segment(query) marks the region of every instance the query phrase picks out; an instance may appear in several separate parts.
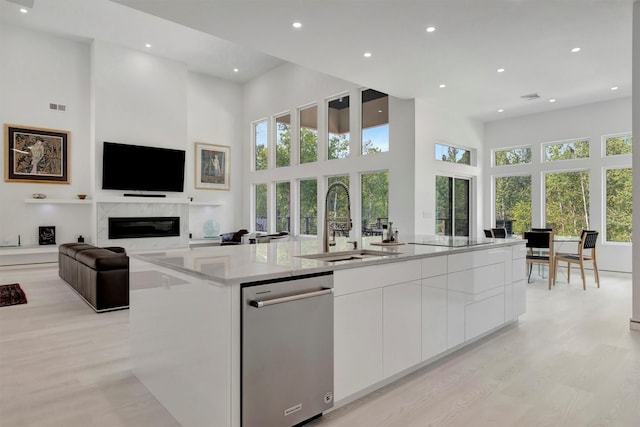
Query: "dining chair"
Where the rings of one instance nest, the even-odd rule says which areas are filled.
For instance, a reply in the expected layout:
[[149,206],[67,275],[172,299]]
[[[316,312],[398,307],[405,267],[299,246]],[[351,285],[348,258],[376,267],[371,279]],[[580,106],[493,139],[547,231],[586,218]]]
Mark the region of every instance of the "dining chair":
[[494,238],[506,238],[507,236],[506,229],[504,228],[493,228],[491,229],[493,237]]
[[[598,235],[598,231],[590,230],[582,230],[580,241],[577,254],[567,253],[557,253],[554,263],[554,286],[555,284],[555,277],[557,270],[558,262],[567,262],[567,282],[570,283],[570,278],[571,264],[578,264],[580,267],[583,284],[583,289],[586,290],[586,281],[584,269],[585,262],[590,261],[593,263],[594,275],[598,289],[600,287],[599,280],[599,275],[596,258],[596,247]],[[590,250],[590,253],[585,253],[585,250]]]
[[[529,273],[528,282],[531,283],[531,275],[533,264],[542,265],[547,265],[549,273],[548,276],[548,286],[550,291],[553,282],[555,285],[553,265],[554,267],[554,261],[553,238],[554,233],[545,231],[532,231],[528,232],[524,232],[523,237],[526,241],[526,247],[530,249],[526,257],[526,262],[529,267]],[[546,249],[547,251],[541,253],[541,250]],[[535,248],[539,251],[534,252]]]
[[493,238],[493,234],[491,230],[489,229],[484,229],[484,233],[486,238]]

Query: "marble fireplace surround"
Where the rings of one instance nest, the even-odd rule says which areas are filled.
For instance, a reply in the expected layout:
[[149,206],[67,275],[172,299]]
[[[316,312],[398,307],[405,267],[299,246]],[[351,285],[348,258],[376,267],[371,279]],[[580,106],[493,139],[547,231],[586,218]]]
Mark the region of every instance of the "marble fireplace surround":
[[[97,246],[121,246],[128,250],[159,250],[179,248],[187,248],[189,244],[189,206],[183,202],[172,203],[168,200],[160,202],[138,201],[126,201],[98,201],[96,205],[97,223]],[[180,236],[139,238],[109,239],[108,232],[108,221],[110,217],[180,217]]]

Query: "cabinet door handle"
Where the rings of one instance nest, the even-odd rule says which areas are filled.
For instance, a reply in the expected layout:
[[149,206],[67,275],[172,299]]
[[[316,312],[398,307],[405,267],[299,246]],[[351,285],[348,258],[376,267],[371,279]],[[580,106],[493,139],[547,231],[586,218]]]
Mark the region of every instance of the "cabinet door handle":
[[277,298],[266,300],[252,300],[248,303],[253,307],[260,308],[276,304],[289,302],[330,294],[334,292],[333,288],[329,288],[316,291]]

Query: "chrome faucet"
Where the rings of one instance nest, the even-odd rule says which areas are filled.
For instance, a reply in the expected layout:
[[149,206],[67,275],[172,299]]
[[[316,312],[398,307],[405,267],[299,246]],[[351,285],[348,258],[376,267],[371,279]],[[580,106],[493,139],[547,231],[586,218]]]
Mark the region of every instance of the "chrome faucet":
[[[350,208],[350,196],[348,188],[343,182],[335,182],[328,186],[325,201],[324,223],[323,242],[323,252],[329,252],[329,246],[336,246],[335,237],[335,223],[341,222],[345,224],[347,232],[352,229],[352,222]],[[346,194],[347,198],[347,215],[343,218],[336,217],[329,219],[329,198],[331,191],[338,188],[342,188]],[[332,238],[330,243],[329,239],[329,232],[330,222],[331,224],[331,228]]]

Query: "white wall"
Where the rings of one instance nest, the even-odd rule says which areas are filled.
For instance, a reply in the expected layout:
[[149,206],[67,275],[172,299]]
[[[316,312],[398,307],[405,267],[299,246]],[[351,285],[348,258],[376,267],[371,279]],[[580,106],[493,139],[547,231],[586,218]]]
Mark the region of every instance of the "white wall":
[[[0,244],[16,244],[19,233],[23,245],[38,245],[38,225],[56,225],[57,243],[74,241],[80,233],[91,239],[91,205],[37,204],[25,204],[23,199],[30,198],[33,193],[45,193],[49,199],[59,198],[72,199],[77,194],[92,194],[91,182],[92,166],[89,159],[91,149],[89,104],[90,48],[88,44],[23,29],[0,23],[0,57],[2,61],[0,68],[0,123],[70,131],[69,146],[70,184],[12,183],[0,181]],[[49,103],[64,104],[67,111],[50,110]],[[5,148],[0,155],[4,166]]]
[[[357,238],[360,232],[360,201],[352,196],[360,193],[360,173],[384,170],[389,170],[389,215],[402,236],[407,236],[413,232],[413,199],[414,109],[412,101],[389,97],[390,122],[390,152],[359,156],[360,136],[356,130],[360,128],[360,86],[317,72],[291,64],[285,64],[246,84],[244,88],[244,126],[242,130],[244,144],[244,155],[243,168],[245,180],[243,218],[246,228],[254,229],[251,219],[253,198],[251,190],[252,184],[292,180],[292,195],[297,185],[295,179],[317,177],[319,198],[318,211],[321,219],[324,211],[325,176],[349,174],[352,197],[352,216],[355,228],[350,237]],[[302,165],[293,164],[289,167],[274,168],[264,171],[251,171],[253,151],[252,142],[252,122],[289,111],[292,115],[292,141],[297,141],[297,109],[317,102],[319,112],[318,149],[319,161]],[[326,161],[327,131],[327,101],[342,93],[350,96],[351,122],[350,158]],[[297,206],[292,206],[292,217],[297,218]],[[298,155],[294,153],[292,158],[296,163]],[[269,144],[274,144],[271,134]],[[270,211],[270,218],[275,214]]]
[[[485,126],[485,146],[486,154],[483,159],[487,177],[484,183],[484,191],[489,201],[492,190],[494,176],[513,174],[532,174],[532,226],[542,226],[544,204],[542,190],[541,143],[580,138],[590,138],[590,158],[574,162],[569,166],[563,162],[544,165],[545,170],[561,170],[578,167],[591,170],[590,193],[590,206],[591,228],[604,231],[604,217],[602,167],[607,166],[631,166],[631,158],[627,156],[619,156],[602,159],[601,140],[603,135],[631,132],[631,97],[617,100],[586,105],[488,123]],[[598,266],[604,270],[631,271],[631,245],[607,244],[601,241],[598,250]],[[531,145],[533,160],[531,164],[491,169],[491,150],[495,148],[504,148],[520,145]],[[484,203],[484,213],[487,225],[494,222],[492,203]]]
[[[203,237],[203,223],[211,218],[219,223],[221,233],[237,230],[243,227],[241,211],[244,181],[243,182],[242,166],[245,162],[243,150],[247,143],[242,132],[242,89],[240,85],[196,73],[189,73],[187,90],[188,112],[187,122],[188,130],[187,170],[191,171],[185,178],[185,193],[194,197],[194,201],[214,201],[222,205],[217,207],[190,206],[190,230],[195,238]],[[194,187],[195,177],[192,167],[195,163],[193,147],[196,141],[210,144],[230,146],[230,191],[198,189]]]
[[[415,105],[415,233],[421,235],[433,235],[435,231],[435,175],[452,176],[471,179],[471,189],[470,236],[479,236],[483,228],[483,217],[481,209],[485,200],[482,183],[483,177],[482,159],[484,155],[483,144],[483,123],[461,116],[449,111],[444,111],[430,104],[427,100],[417,99]],[[472,157],[471,166],[440,161],[435,160],[435,143],[458,147],[472,150]]]

